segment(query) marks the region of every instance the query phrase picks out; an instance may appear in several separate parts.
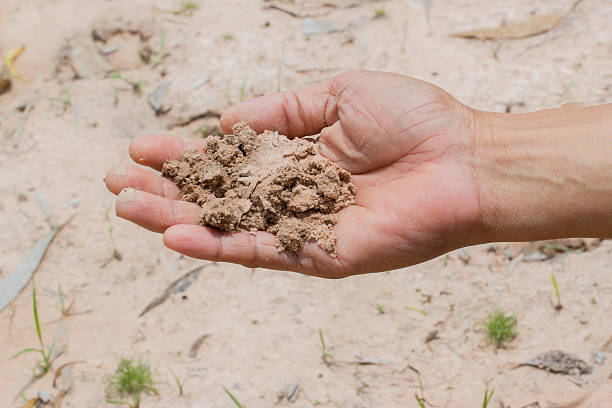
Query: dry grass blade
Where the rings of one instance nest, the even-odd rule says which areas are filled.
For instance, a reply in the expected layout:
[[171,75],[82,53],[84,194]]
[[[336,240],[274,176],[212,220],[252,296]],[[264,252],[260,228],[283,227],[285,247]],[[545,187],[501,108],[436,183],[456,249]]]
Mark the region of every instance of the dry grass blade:
[[83,360],[77,360],[79,361],[74,361],[66,363],[63,364],[56,369],[53,380],[52,385],[55,388],[57,388],[57,381],[62,374],[62,370],[67,367],[76,364],[80,363],[84,363],[87,361]]
[[20,264],[12,271],[10,275],[0,282],[0,312],[20,293],[30,280],[33,275],[42,261],[47,250],[55,237],[70,220],[69,219],[58,228],[53,229],[40,238],[32,248],[22,260]]
[[476,29],[452,34],[453,37],[481,39],[483,40],[498,39],[516,39],[528,37],[544,33],[549,31],[559,25],[567,15],[569,15],[582,0],[576,0],[567,12],[558,14],[538,16],[534,16],[520,23],[502,26],[495,28]]

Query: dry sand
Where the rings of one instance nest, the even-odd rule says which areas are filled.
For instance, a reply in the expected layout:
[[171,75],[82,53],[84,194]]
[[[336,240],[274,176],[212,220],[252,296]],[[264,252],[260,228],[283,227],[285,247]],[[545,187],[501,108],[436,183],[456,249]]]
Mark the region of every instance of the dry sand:
[[[612,240],[581,253],[562,253],[547,261],[525,262],[539,255],[532,244],[520,244],[474,247],[408,269],[335,281],[224,264],[208,265],[190,287],[139,318],[138,314],[173,281],[201,263],[164,249],[160,237],[113,216],[114,199],[101,182],[108,168],[126,161],[129,139],[140,133],[165,131],[182,137],[200,137],[200,128],[216,126],[215,114],[240,99],[317,82],[345,69],[362,68],[393,71],[432,81],[473,107],[501,112],[511,105],[513,112],[531,111],[578,100],[591,104],[612,102],[612,4],[607,0],[584,1],[555,29],[537,37],[501,42],[449,38],[451,32],[519,21],[534,13],[547,14],[566,10],[572,1],[432,1],[429,26],[422,5],[416,1],[359,2],[360,7],[336,9],[322,6],[323,1],[265,2],[257,0],[202,2],[196,11],[176,15],[167,12],[181,7],[176,1],[55,1],[3,0],[0,4],[0,52],[26,45],[17,66],[26,81],[14,80],[11,92],[0,96],[1,167],[0,190],[0,279],[4,279],[48,227],[39,203],[42,198],[60,221],[78,209],[78,214],[53,243],[36,277],[43,334],[49,345],[57,332],[66,348],[53,366],[76,360],[85,361],[72,367],[75,382],[62,407],[105,407],[104,382],[122,356],[143,357],[156,368],[160,397],[145,397],[142,407],[230,407],[231,402],[220,386],[224,385],[248,407],[272,407],[284,385],[301,384],[296,403],[280,402],[278,406],[373,407],[416,407],[414,396],[422,388],[428,402],[437,407],[480,407],[485,389],[496,387],[490,407],[521,407],[537,400],[542,408],[591,396],[581,407],[605,407],[612,401],[612,355],[608,340],[612,335]],[[28,380],[37,357],[32,354],[9,360],[17,350],[37,346],[29,287],[0,316],[0,407],[21,406],[10,401]],[[95,26],[107,42],[95,42],[97,48],[122,46],[106,59],[126,80],[96,77],[105,64],[79,65],[82,75],[94,78],[73,80],[74,68],[66,64],[66,44],[81,44]],[[593,364],[593,353],[600,351],[606,359],[579,383],[571,377],[514,365],[556,347]],[[498,306],[517,314],[519,335],[507,349],[496,352],[484,342],[481,322]],[[344,31],[306,37],[301,33],[303,20],[263,6],[273,4],[333,22]],[[74,302],[75,315],[60,319],[55,293],[59,284]],[[146,98],[161,84],[168,84],[167,91],[157,116]],[[33,104],[15,148],[13,132],[24,114],[17,108],[30,100]],[[329,368],[321,362],[320,328],[337,364]],[[550,273],[555,272],[565,308],[555,311]],[[54,392],[49,374],[24,392],[30,398],[42,389]],[[187,380],[184,397],[179,396],[170,371]],[[193,341],[207,333],[196,358],[188,357]],[[386,365],[355,365],[356,356],[385,361]],[[75,53],[67,57],[85,64],[98,57]],[[375,8],[384,8],[386,17],[372,20]],[[423,341],[435,329],[440,339]],[[157,58],[162,40],[167,57]]]

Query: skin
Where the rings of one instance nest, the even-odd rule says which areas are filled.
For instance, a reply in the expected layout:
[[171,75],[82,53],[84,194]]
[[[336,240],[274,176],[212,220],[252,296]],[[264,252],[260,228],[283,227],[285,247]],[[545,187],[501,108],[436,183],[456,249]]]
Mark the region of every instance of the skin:
[[[109,171],[105,181],[109,191],[119,195],[116,206],[117,215],[152,231],[162,233],[165,246],[191,257],[290,271],[329,278],[389,270],[420,263],[460,247],[493,241],[526,240],[576,236],[604,236],[612,230],[612,135],[609,129],[612,105],[590,108],[571,107],[520,115],[504,115],[474,110],[462,104],[444,91],[429,83],[390,73],[351,71],[312,87],[257,98],[230,108],[220,120],[223,131],[230,134],[233,124],[244,120],[257,131],[276,129],[292,138],[320,133],[319,143],[322,154],[351,172],[357,189],[356,204],[340,211],[337,226],[337,257],[333,258],[315,244],[308,244],[297,253],[279,253],[274,245],[274,237],[268,233],[223,233],[211,228],[196,225],[199,206],[178,200],[178,188],[158,174],[133,165],[123,165]],[[148,135],[136,137],[130,145],[130,156],[137,163],[159,171],[165,160],[180,158],[185,148],[205,149],[205,141],[201,139],[185,140],[172,136]]]

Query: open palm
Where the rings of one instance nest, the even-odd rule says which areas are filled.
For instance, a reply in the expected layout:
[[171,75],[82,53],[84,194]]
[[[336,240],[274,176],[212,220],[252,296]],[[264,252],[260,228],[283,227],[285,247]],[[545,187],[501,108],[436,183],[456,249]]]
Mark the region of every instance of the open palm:
[[[228,133],[235,122],[245,121],[256,130],[275,129],[291,138],[319,134],[320,153],[352,173],[356,191],[355,204],[340,211],[335,229],[337,234],[337,258],[332,257],[312,242],[296,253],[279,253],[274,245],[274,237],[268,233],[226,233],[196,224],[200,209],[196,204],[180,201],[178,188],[159,175],[135,166],[124,165],[110,171],[106,179],[109,190],[119,195],[116,208],[118,215],[155,232],[163,232],[165,246],[195,258],[238,263],[249,266],[296,271],[307,274],[332,278],[393,269],[422,262],[455,248],[478,242],[478,228],[480,213],[478,190],[471,165],[472,126],[476,112],[468,108],[440,89],[428,83],[395,74],[363,71],[355,71],[342,74],[325,83],[308,88],[257,98],[234,107],[221,118],[222,129]],[[186,141],[172,136],[140,136],[130,144],[130,154],[134,161],[159,171],[164,161],[179,158],[185,149],[206,147],[203,139]]]

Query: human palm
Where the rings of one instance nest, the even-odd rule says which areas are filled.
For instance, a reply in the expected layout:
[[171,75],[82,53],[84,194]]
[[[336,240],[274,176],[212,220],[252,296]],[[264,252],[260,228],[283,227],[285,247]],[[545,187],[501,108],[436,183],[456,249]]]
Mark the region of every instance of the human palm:
[[[343,73],[328,82],[300,90],[257,98],[230,109],[221,119],[222,129],[228,133],[234,123],[245,120],[254,130],[275,129],[291,138],[319,134],[320,153],[352,173],[356,191],[355,204],[340,211],[335,229],[337,234],[337,257],[332,257],[314,243],[309,243],[297,253],[279,253],[274,245],[274,236],[262,231],[252,234],[246,232],[228,233],[197,225],[199,206],[179,200],[179,191],[170,181],[135,166],[122,166],[109,172],[106,181],[109,191],[120,194],[116,207],[118,215],[153,231],[164,232],[164,245],[177,251],[196,258],[239,263],[244,265],[296,271],[307,274],[333,278],[392,269],[425,261],[452,249],[476,242],[475,233],[480,214],[478,191],[471,165],[471,127],[476,113],[433,85],[399,75],[362,71]],[[186,148],[204,148],[205,140],[186,141],[170,136],[140,136],[130,144],[130,155],[136,162],[159,170],[165,160],[178,158]]]

